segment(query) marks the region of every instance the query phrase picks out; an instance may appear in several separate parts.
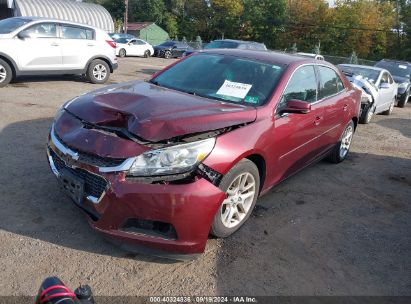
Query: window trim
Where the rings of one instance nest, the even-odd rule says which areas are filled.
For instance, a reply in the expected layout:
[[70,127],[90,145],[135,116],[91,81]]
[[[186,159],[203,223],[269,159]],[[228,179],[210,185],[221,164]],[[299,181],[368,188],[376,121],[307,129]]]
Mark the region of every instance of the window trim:
[[16,35],[16,37],[21,33],[26,31],[33,27],[45,24],[54,24],[56,29],[56,36],[54,37],[34,37],[29,39],[60,39],[60,33],[59,24],[58,22],[48,21],[42,21],[44,22],[33,23],[35,24],[30,24],[26,27],[18,32]]
[[[74,40],[87,41],[96,40],[96,31],[92,28],[86,26],[82,26],[73,24],[65,23],[58,23],[59,29],[59,38],[63,40]],[[63,35],[63,29],[62,29],[64,26],[69,27],[77,28],[81,29],[88,30],[92,31],[92,39],[88,39],[72,38],[64,38]]]

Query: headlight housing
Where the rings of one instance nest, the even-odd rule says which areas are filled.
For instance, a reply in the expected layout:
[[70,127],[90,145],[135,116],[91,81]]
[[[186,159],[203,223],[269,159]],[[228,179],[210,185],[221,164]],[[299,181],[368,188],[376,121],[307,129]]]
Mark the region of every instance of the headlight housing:
[[154,176],[171,175],[185,173],[191,171],[209,155],[215,146],[216,138],[210,138],[208,139],[186,144],[177,145],[150,151],[144,153],[135,158],[134,162],[129,170],[128,174],[132,176],[141,177]]

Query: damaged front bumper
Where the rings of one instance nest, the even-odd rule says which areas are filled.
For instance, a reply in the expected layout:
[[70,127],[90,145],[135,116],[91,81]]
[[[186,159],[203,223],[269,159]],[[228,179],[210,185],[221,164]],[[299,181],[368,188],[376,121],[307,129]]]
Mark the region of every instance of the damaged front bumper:
[[219,173],[204,165],[200,165],[190,176],[173,181],[150,179],[137,179],[127,177],[126,172],[130,165],[130,159],[110,161],[101,166],[102,160],[97,161],[89,159],[66,146],[60,139],[56,137],[53,127],[48,141],[47,155],[51,169],[57,177],[65,191],[80,208],[88,215],[91,226],[128,250],[179,259],[192,257],[203,252],[207,241],[212,220],[226,194],[217,187],[222,177]]

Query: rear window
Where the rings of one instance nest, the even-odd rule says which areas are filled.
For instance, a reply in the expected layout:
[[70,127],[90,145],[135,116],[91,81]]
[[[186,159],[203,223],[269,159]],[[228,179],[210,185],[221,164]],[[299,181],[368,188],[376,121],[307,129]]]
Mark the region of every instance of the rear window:
[[205,49],[225,48],[236,48],[240,45],[238,43],[230,41],[214,41],[205,46]]
[[7,34],[12,32],[28,23],[32,21],[33,20],[28,19],[18,18],[10,18],[8,19],[7,19],[0,21],[0,34]]

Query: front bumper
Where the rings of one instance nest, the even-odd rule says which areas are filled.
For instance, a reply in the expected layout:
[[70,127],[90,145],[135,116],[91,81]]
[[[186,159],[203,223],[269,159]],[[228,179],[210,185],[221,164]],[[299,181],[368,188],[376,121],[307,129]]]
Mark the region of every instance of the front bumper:
[[89,222],[94,229],[102,233],[126,249],[179,259],[185,256],[189,258],[204,251],[213,218],[225,196],[224,192],[203,178],[197,178],[193,181],[181,184],[147,184],[134,181],[126,177],[126,173],[122,171],[112,172],[105,172],[99,167],[78,161],[78,157],[67,152],[63,143],[54,136],[50,136],[48,144],[47,153],[50,166],[57,178],[61,178],[61,170],[70,170],[73,174],[77,175],[85,181],[84,194],[80,202],[74,202],[89,215]]

